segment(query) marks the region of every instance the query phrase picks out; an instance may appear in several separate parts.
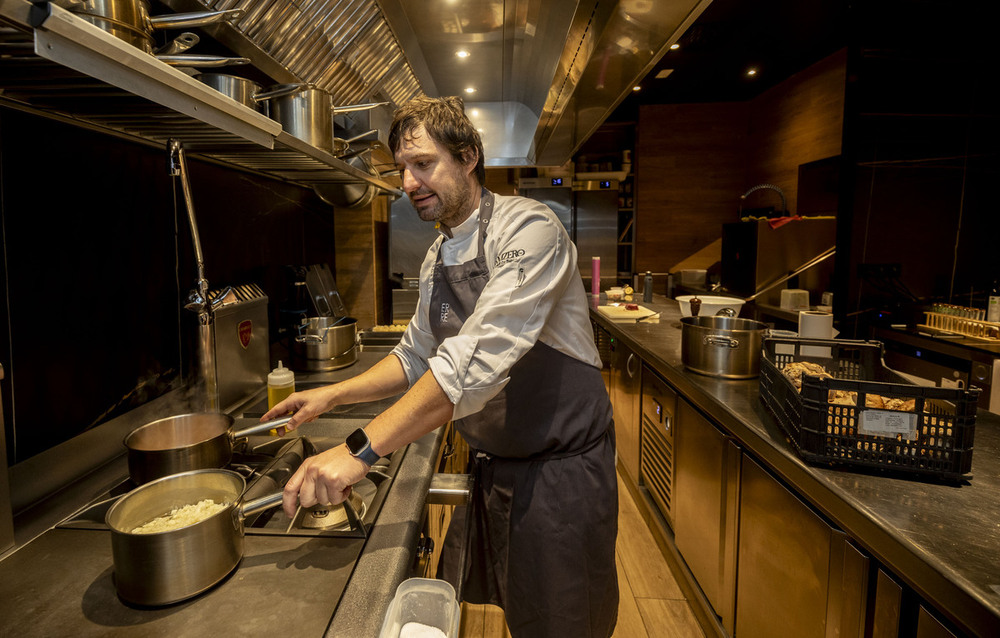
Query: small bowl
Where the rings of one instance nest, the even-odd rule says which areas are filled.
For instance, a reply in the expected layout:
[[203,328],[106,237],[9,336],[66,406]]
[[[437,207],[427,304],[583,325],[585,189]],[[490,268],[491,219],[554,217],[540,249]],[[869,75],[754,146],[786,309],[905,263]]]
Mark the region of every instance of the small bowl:
[[[720,310],[724,308],[732,308],[738,317],[745,300],[737,298],[720,296],[704,295],[699,295],[698,297],[702,302],[698,316],[714,316]],[[682,316],[692,316],[690,304],[690,300],[694,298],[694,295],[677,296],[675,300],[679,303]]]
[[608,300],[619,300],[623,297],[624,293],[623,288],[619,287],[611,287],[606,292]]

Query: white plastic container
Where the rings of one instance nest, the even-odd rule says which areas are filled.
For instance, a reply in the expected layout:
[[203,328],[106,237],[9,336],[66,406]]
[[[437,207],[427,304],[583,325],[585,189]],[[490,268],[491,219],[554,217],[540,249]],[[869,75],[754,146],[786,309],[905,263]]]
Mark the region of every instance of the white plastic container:
[[379,638],[398,638],[403,627],[408,623],[418,623],[439,629],[449,638],[458,638],[461,612],[454,588],[448,582],[436,579],[411,578],[404,581],[399,585],[386,613]]
[[808,290],[798,289],[783,289],[780,294],[780,307],[783,309],[797,311],[810,309],[809,294]]
[[704,287],[706,282],[707,270],[703,269],[682,269],[680,272],[680,282],[682,286]]
[[[745,303],[743,299],[721,296],[699,295],[698,297],[702,302],[699,312],[699,316],[714,316],[720,310],[724,308],[732,308],[736,313],[738,317],[742,307]],[[675,298],[679,304],[681,313],[683,317],[692,316],[690,304],[690,300],[695,297],[692,295],[683,295]]]

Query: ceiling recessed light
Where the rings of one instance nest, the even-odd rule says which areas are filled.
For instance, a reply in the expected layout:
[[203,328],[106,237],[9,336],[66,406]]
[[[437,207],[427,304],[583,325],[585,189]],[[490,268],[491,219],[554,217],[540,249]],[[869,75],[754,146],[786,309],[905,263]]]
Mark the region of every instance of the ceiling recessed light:
[[673,43],[675,44],[671,44],[669,48],[671,50],[676,50],[680,48],[680,45],[677,43]]
[[465,50],[458,50],[455,55],[459,58],[466,58],[470,56],[470,52]]
[[639,85],[635,85],[637,86],[633,86],[632,90],[633,92],[637,92],[641,90],[641,86]]
[[466,93],[471,94],[476,92],[476,89],[472,87],[467,87],[465,90]]
[[757,75],[757,71],[758,72],[756,68],[751,67],[746,71],[746,75],[749,77],[753,77]]

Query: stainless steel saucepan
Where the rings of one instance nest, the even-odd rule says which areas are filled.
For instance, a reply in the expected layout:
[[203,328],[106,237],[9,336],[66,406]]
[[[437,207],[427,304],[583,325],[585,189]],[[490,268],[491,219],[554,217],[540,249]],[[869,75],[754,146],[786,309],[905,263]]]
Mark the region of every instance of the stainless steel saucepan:
[[193,470],[225,467],[231,460],[235,439],[261,433],[284,426],[291,417],[265,422],[234,432],[234,419],[227,414],[206,412],[179,415],[160,419],[144,425],[131,432],[124,440],[130,476],[134,482],[140,485],[165,476]]
[[[218,583],[236,568],[244,554],[244,521],[248,516],[281,504],[282,493],[278,492],[244,503],[245,480],[238,474],[228,470],[212,469],[194,471],[168,476],[138,487],[119,499],[108,511],[105,520],[111,532],[115,586],[119,596],[127,602],[147,606],[167,605],[184,600],[203,592]],[[212,515],[182,527],[153,533],[137,533],[136,529],[179,508],[197,504],[207,499],[225,507]]]

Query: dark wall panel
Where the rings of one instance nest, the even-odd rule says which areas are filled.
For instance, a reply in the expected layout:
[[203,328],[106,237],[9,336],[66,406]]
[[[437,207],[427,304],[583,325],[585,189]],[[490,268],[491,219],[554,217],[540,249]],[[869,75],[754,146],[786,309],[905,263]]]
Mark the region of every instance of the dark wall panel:
[[[195,258],[179,180],[168,176],[166,152],[17,111],[0,109],[0,186],[4,258],[0,356],[7,376],[2,385],[9,463],[21,461],[147,401],[179,383],[191,360],[190,347],[196,330],[194,314],[181,308],[181,301],[196,284]],[[213,289],[229,284],[258,283],[268,293],[272,336],[276,333],[277,311],[290,290],[289,266],[334,261],[333,210],[306,189],[189,158],[189,171],[208,280]]]

